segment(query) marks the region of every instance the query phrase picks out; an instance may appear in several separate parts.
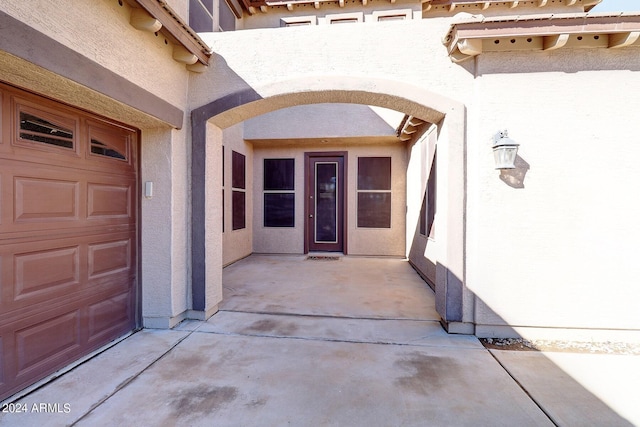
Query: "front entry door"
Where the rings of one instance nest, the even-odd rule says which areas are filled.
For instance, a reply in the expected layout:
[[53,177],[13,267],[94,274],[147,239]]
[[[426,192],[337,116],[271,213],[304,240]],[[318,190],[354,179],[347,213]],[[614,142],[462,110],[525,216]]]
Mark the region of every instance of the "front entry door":
[[344,188],[344,161],[345,155],[341,153],[307,153],[305,166],[306,196],[305,214],[306,218],[305,230],[305,246],[307,252],[320,251],[344,252]]

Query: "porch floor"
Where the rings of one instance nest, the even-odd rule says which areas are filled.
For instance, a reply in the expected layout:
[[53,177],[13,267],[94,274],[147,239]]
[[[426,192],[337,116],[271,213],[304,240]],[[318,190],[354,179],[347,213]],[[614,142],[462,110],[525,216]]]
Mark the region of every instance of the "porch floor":
[[[447,335],[438,323],[433,293],[404,260],[344,257],[337,260],[308,260],[302,256],[252,256],[223,269],[224,299],[219,312],[207,321],[185,321],[173,330],[142,330],[18,401],[25,412],[0,413],[0,426],[97,425],[272,426],[294,425],[369,426],[447,426],[631,425],[640,421],[635,392],[640,376],[640,358],[636,356],[486,350],[474,336]],[[41,403],[56,405],[37,411]]]

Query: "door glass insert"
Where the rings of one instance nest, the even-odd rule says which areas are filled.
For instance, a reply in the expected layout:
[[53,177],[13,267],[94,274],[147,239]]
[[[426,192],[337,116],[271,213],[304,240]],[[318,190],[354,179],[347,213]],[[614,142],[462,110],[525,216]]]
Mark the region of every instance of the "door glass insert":
[[315,213],[314,218],[315,242],[330,243],[337,243],[338,209],[338,196],[337,192],[338,184],[338,176],[337,178],[338,162],[315,162]]

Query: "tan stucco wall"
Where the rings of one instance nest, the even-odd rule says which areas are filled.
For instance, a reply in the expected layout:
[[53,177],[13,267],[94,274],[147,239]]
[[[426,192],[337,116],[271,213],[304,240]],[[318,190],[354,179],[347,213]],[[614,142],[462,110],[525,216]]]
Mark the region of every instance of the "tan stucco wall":
[[146,165],[141,172],[140,182],[153,182],[153,196],[149,198],[142,197],[140,226],[141,246],[140,260],[142,269],[142,278],[143,324],[148,327],[169,327],[181,320],[180,315],[188,309],[188,285],[190,281],[188,275],[189,244],[188,221],[190,211],[186,176],[188,156],[186,147],[184,131],[177,131],[164,128],[144,130],[141,153]]
[[[392,104],[408,113],[415,110],[407,87],[434,95],[424,99],[425,115],[431,105],[445,106],[437,114],[446,116],[438,136],[438,204],[436,239],[423,249],[414,239],[416,200],[397,201],[399,207],[409,206],[407,238],[410,256],[435,262],[437,298],[445,298],[447,284],[458,279],[467,284],[461,323],[477,323],[479,335],[511,335],[506,323],[522,334],[565,333],[564,337],[617,338],[621,329],[640,331],[636,280],[640,271],[633,259],[640,233],[634,225],[640,211],[632,196],[636,193],[639,128],[634,114],[640,106],[634,95],[640,88],[639,48],[488,53],[459,65],[451,63],[441,42],[452,18],[243,31],[202,35],[213,47],[212,65],[204,74],[190,74],[171,58],[172,46],[153,34],[136,31],[128,24],[129,9],[115,1],[82,2],[67,0],[57,2],[12,0],[0,3],[0,9],[186,113],[181,131],[172,130],[161,121],[87,87],[65,79],[12,55],[0,53],[3,80],[141,128],[141,181],[154,181],[155,198],[141,201],[143,318],[146,326],[173,326],[190,310],[190,194],[189,190],[190,134],[187,118],[190,110],[246,89],[269,99],[214,117],[207,129],[207,311],[221,299],[221,266],[253,251],[290,250],[250,222],[261,206],[249,206],[259,192],[247,196],[247,230],[220,234],[220,141],[247,155],[248,193],[257,186],[249,176],[258,162],[235,123],[286,106],[294,97],[299,103],[354,102],[376,105]],[[489,138],[500,129],[508,129],[511,137],[521,144],[519,166],[525,177],[494,171]],[[411,196],[418,189],[413,152],[402,148],[394,158],[393,171],[407,169],[411,180],[406,190]],[[364,253],[373,240],[362,230],[353,229],[355,209],[350,209],[348,243],[350,253]],[[355,182],[354,157],[386,151],[379,145],[350,147],[349,180]],[[406,244],[389,246],[383,232],[378,243],[389,254],[406,254]],[[511,9],[490,7],[485,14],[514,14]],[[299,96],[287,98],[282,91],[283,85]],[[182,14],[187,12],[183,3],[170,3]],[[388,82],[399,85],[398,95],[389,90]],[[321,93],[305,94],[309,88],[322,88]],[[551,13],[557,10],[546,7],[534,12]],[[404,215],[393,224],[403,228]],[[420,170],[420,192],[425,180]],[[457,103],[450,107],[443,99]]]
[[[140,228],[141,248],[138,258],[141,266],[143,325],[151,327],[170,327],[181,320],[190,306],[190,290],[189,264],[190,250],[189,225],[190,205],[188,171],[190,156],[188,123],[181,123],[182,130],[174,130],[163,121],[113,98],[101,91],[109,82],[96,81],[96,87],[78,83],[26,60],[0,51],[0,78],[7,82],[136,127],[141,130],[141,146],[140,182],[150,181],[154,182],[154,196],[150,199],[140,198]],[[183,110],[187,102],[188,70],[172,59],[172,45],[159,36],[134,29],[129,23],[130,8],[125,2],[121,7],[117,1],[18,1],[8,0],[0,3],[0,10],[28,25],[33,33],[42,33],[40,40],[49,40],[45,46],[50,48],[51,57],[40,61],[58,68],[78,68],[78,63],[60,64],[56,55],[59,49],[67,48],[75,52],[93,67],[105,69],[161,100],[178,111]]]
[[[636,47],[622,50],[561,50],[551,53],[510,53],[508,63],[503,55],[482,55],[478,61],[477,97],[469,113],[467,223],[467,285],[477,296],[476,318],[480,334],[493,335],[502,331],[497,325],[580,328],[640,329],[639,290],[635,284],[640,274],[640,265],[633,260],[640,237],[640,228],[635,225],[640,214],[640,204],[633,201],[637,190],[640,124],[633,117],[640,108],[639,98],[629,95],[640,91],[640,49]],[[520,144],[518,171],[502,175],[493,168],[490,137],[499,129],[508,129],[510,137]],[[623,337],[621,332],[591,330],[572,332],[572,336],[590,339],[614,339]],[[526,333],[553,336],[553,331],[538,329]]]
[[[223,130],[225,184],[224,188],[225,202],[224,200],[225,213],[224,218],[225,224],[223,236],[223,266],[252,254],[253,224],[253,190],[254,172],[253,167],[253,146],[243,140],[243,130],[242,123]],[[232,151],[245,155],[246,184],[245,203],[245,229],[232,230]],[[213,175],[220,174],[220,169],[211,171]],[[212,174],[207,174],[209,180]],[[216,188],[211,184],[210,189]]]
[[[356,255],[404,256],[405,242],[405,208],[406,204],[405,181],[406,159],[404,147],[401,143],[366,145],[366,138],[349,142],[343,141],[339,143],[330,140],[320,145],[316,142],[290,140],[278,143],[273,141],[256,144],[254,162],[254,251],[260,253],[304,253],[304,152],[347,152],[347,187],[346,191],[347,215],[346,241],[348,254]],[[358,157],[392,157],[392,214],[391,229],[361,228],[356,227],[357,212],[356,195],[357,171]],[[269,228],[263,226],[263,162],[265,158],[295,158],[295,187],[296,191],[295,228]]]
[[[253,168],[254,172],[253,201],[253,215],[254,219],[253,226],[253,251],[257,253],[269,253],[276,254],[283,253],[302,254],[304,250],[304,199],[303,195],[304,189],[304,151],[293,142],[289,144],[268,143],[264,144],[255,143]],[[278,228],[264,227],[263,212],[264,212],[263,179],[265,158],[293,158],[295,162],[295,180],[294,184],[295,194],[295,208],[294,227]]]
[[130,8],[125,1],[121,7],[117,1],[102,0],[87,2],[82,1],[62,0],[53,2],[46,0],[23,1],[19,0],[8,0],[1,3],[0,8],[12,16],[110,70],[153,93],[163,99],[181,108],[186,104],[186,96],[188,73],[183,65],[172,59],[172,43],[165,43],[164,37],[137,30],[129,24]]
[[[211,69],[206,73],[192,76],[190,90],[190,106],[195,108],[231,93],[250,88],[264,95],[274,83],[297,79],[311,79],[315,76],[347,76],[351,78],[377,78],[400,82],[406,82],[426,88],[435,93],[446,93],[451,98],[463,102],[471,98],[471,84],[474,77],[464,68],[451,63],[440,40],[447,33],[449,21],[445,19],[434,19],[429,21],[419,20],[363,24],[305,27],[274,28],[220,33],[204,33],[199,35],[212,47],[214,54]],[[403,46],[410,46],[411,53],[409,61],[399,53]]]

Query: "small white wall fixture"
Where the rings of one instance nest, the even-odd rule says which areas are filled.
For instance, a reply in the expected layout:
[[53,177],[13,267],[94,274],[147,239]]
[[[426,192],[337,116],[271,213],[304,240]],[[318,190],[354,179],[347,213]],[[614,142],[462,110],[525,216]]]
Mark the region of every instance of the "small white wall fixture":
[[492,147],[494,155],[495,165],[495,169],[502,170],[511,169],[515,169],[515,161],[519,145],[509,137],[507,130],[503,130],[496,133],[493,137],[493,143]]

